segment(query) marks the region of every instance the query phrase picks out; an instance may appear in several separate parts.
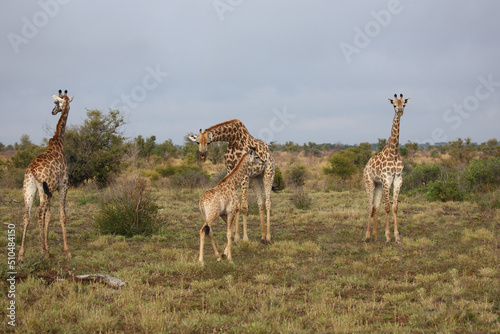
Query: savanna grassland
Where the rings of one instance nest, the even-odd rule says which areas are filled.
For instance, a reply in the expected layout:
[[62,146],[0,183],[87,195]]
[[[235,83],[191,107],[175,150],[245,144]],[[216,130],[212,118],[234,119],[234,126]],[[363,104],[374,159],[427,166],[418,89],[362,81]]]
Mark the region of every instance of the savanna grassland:
[[[341,190],[333,184],[341,179],[327,179],[321,171],[327,164],[326,156],[312,157],[287,152],[278,154],[277,160],[284,174],[298,163],[309,172],[300,192],[292,185],[272,195],[272,244],[261,245],[258,212],[255,197],[251,197],[249,216],[249,242],[241,241],[233,247],[233,263],[224,260],[217,262],[207,238],[205,246],[205,266],[198,264],[199,230],[203,223],[197,204],[203,192],[215,183],[189,188],[174,186],[165,178],[152,177],[147,186],[159,208],[159,229],[150,236],[137,235],[129,238],[98,233],[94,220],[101,198],[107,190],[88,184],[70,190],[67,197],[68,231],[71,259],[67,260],[62,251],[62,236],[58,218],[57,195],[52,202],[52,220],[49,237],[50,257],[44,260],[39,252],[38,227],[33,217],[27,236],[27,249],[25,262],[16,266],[16,331],[31,333],[162,333],[271,333],[396,332],[400,333],[469,332],[500,332],[499,208],[488,205],[498,200],[498,189],[489,193],[487,205],[471,200],[455,201],[428,201],[423,194],[401,194],[399,206],[401,244],[385,243],[383,223],[379,223],[379,242],[364,243],[367,214],[366,197],[358,178],[344,183]],[[3,201],[0,205],[2,223],[16,223],[16,245],[21,243],[23,204]],[[14,330],[7,323],[8,306],[7,259],[4,255],[0,264],[1,274],[0,307],[4,331]],[[100,283],[76,282],[73,275],[105,273],[125,281],[127,285],[117,290]],[[226,242],[225,225],[220,219],[214,227],[216,243],[221,252]],[[22,201],[22,189],[2,189],[2,198]],[[298,192],[306,197],[308,203],[300,210],[296,204]],[[215,174],[224,167],[207,163],[203,166]],[[7,234],[5,225],[0,239],[6,246]],[[130,170],[121,178],[131,178],[135,172]]]

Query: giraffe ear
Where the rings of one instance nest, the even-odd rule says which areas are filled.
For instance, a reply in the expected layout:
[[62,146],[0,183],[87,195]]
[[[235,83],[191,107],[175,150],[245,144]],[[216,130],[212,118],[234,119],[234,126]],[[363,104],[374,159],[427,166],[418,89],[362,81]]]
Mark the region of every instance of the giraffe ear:
[[392,99],[388,99],[391,104],[394,104],[394,101]]
[[191,141],[196,142],[197,142],[197,136],[193,135],[189,135],[189,137],[188,137]]
[[68,102],[72,102],[74,96],[69,96],[68,101]]
[[55,102],[61,102],[62,100],[59,96],[55,95],[52,95],[52,99],[53,98]]
[[408,98],[404,100],[404,103],[407,104],[410,100],[410,98]]

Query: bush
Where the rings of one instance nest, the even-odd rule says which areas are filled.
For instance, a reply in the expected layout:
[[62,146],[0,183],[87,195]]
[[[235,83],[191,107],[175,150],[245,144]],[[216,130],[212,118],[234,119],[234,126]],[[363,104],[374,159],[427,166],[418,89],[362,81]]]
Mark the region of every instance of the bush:
[[273,183],[273,187],[274,191],[279,191],[283,190],[286,186],[281,170],[276,164],[275,166],[275,174]]
[[312,200],[307,194],[301,187],[299,187],[294,194],[291,199],[292,202],[297,209],[304,210],[308,210],[312,204]]
[[175,172],[170,178],[171,185],[183,188],[188,188],[190,189],[204,186],[209,180],[209,175],[200,167],[196,166],[184,165],[174,167]]
[[125,124],[124,118],[118,110],[110,110],[108,115],[104,115],[100,110],[87,110],[87,118],[82,126],[72,127],[66,131],[65,140],[65,155],[67,160],[69,181],[70,185],[78,186],[86,181],[94,180],[101,188],[110,183],[112,176],[121,170],[122,157],[125,153],[124,137],[120,131],[121,126]]
[[351,176],[357,171],[357,167],[354,165],[354,161],[355,155],[352,151],[345,150],[335,154],[329,159],[330,167],[324,168],[324,174],[333,174],[338,176],[344,179],[346,179]]
[[465,187],[468,191],[477,191],[490,190],[497,187],[500,183],[500,158],[493,158],[486,160],[473,160],[466,169],[462,172],[462,177],[464,181]]
[[155,199],[146,188],[146,179],[138,178],[121,184],[114,185],[108,192],[106,197],[100,200],[100,210],[94,218],[95,226],[100,233],[105,234],[122,235],[126,237],[131,237],[135,235],[143,235],[147,236],[155,233],[158,229],[158,221],[157,217],[159,206],[155,203]]
[[287,178],[291,183],[293,185],[296,187],[302,187],[305,183],[306,177],[307,179],[308,173],[306,167],[303,165],[297,165],[286,171]]
[[418,164],[413,168],[409,168],[407,165],[404,170],[402,190],[403,193],[416,190],[423,189],[427,185],[432,182],[438,180],[441,176],[441,167],[437,164],[428,165],[426,164]]
[[449,179],[445,181],[441,180],[432,182],[428,185],[427,190],[426,196],[429,201],[440,201],[444,202],[449,201],[460,201],[464,200],[465,196],[463,192],[459,187],[459,184],[455,180]]

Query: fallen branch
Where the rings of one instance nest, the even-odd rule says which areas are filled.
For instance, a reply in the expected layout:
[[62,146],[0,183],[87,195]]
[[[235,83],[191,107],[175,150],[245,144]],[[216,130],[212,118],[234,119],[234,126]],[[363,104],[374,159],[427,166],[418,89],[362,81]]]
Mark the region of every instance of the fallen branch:
[[78,275],[74,276],[75,281],[89,281],[105,283],[111,287],[115,288],[119,288],[127,284],[123,281],[117,278],[107,275],[97,273],[99,274]]
[[22,202],[14,199],[6,199],[2,196],[0,194],[0,202],[11,203],[20,203]]

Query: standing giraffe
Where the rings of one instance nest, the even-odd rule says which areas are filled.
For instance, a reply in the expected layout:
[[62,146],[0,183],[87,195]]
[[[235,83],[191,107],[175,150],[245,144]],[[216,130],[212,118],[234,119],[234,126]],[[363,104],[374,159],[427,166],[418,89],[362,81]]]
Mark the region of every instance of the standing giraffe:
[[[273,186],[275,171],[275,163],[273,158],[266,143],[256,139],[250,135],[243,123],[237,119],[234,119],[215,125],[205,130],[204,132],[200,129],[198,136],[192,135],[189,138],[193,141],[198,143],[201,160],[205,162],[208,145],[212,142],[223,141],[230,142],[224,155],[227,172],[230,173],[241,158],[244,151],[249,151],[251,146],[255,148],[257,154],[265,163],[254,168],[249,176],[244,178],[241,186],[242,188],[241,211],[243,218],[243,240],[248,240],[247,231],[247,215],[248,211],[247,194],[250,182],[254,187],[258,202],[261,226],[261,243],[268,243],[271,241],[270,222],[271,200],[270,196]],[[238,224],[238,220],[236,220],[235,227],[235,241],[239,241]],[[267,231],[265,224],[265,215],[267,212]],[[265,193],[265,202],[262,194],[263,190]]]
[[255,148],[251,147],[249,153],[244,153],[238,163],[229,174],[220,181],[216,187],[205,192],[200,199],[199,206],[205,223],[200,230],[200,253],[199,260],[203,265],[204,243],[205,235],[209,236],[217,261],[221,261],[221,257],[214,243],[212,225],[220,216],[227,224],[227,245],[223,256],[232,262],[231,248],[232,222],[238,219],[239,203],[237,190],[244,178],[247,178],[254,168],[258,167],[264,163],[255,152]]
[[61,116],[58,122],[54,135],[50,140],[47,148],[44,153],[34,159],[26,170],[23,185],[24,201],[25,205],[24,224],[21,247],[19,253],[19,261],[23,261],[25,250],[24,246],[26,233],[30,220],[30,216],[31,208],[37,192],[38,191],[40,199],[40,204],[37,216],[37,220],[39,228],[41,252],[46,259],[49,255],[48,236],[48,229],[50,221],[50,202],[54,191],[58,190],[59,194],[60,212],[60,220],[63,238],[63,248],[67,258],[71,257],[67,244],[65,203],[68,186],[68,171],[63,151],[63,142],[66,124],[70,107],[69,104],[73,100],[73,96],[67,96],[67,90],[63,93],[59,89],[59,96],[52,95],[56,105],[52,111],[53,116],[61,111]]
[[369,205],[369,213],[365,241],[369,241],[370,237],[370,229],[371,217],[373,217],[373,235],[375,240],[377,240],[377,226],[378,210],[380,205],[382,194],[384,198],[386,217],[386,232],[385,230],[386,241],[390,242],[389,218],[390,206],[390,188],[394,182],[393,201],[392,209],[394,221],[394,234],[396,243],[400,243],[397,220],[398,197],[400,189],[402,185],[403,162],[400,156],[398,147],[399,143],[399,138],[400,118],[403,114],[405,105],[409,102],[409,98],[403,100],[403,95],[401,94],[398,100],[396,93],[394,96],[395,100],[389,99],[389,102],[394,106],[395,114],[391,131],[391,135],[382,151],[369,160],[364,170],[364,182],[367,193]]

